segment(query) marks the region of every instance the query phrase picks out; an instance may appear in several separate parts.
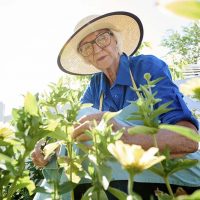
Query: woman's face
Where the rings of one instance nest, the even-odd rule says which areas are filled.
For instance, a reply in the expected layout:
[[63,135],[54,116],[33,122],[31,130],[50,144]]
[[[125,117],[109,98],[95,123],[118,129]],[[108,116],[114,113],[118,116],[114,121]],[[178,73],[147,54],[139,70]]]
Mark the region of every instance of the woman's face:
[[107,29],[102,29],[94,32],[88,35],[80,42],[79,47],[78,49],[80,54],[82,54],[84,60],[89,63],[96,67],[98,69],[105,71],[110,68],[118,66],[119,62],[119,51],[117,45],[117,41],[115,37],[111,31]]

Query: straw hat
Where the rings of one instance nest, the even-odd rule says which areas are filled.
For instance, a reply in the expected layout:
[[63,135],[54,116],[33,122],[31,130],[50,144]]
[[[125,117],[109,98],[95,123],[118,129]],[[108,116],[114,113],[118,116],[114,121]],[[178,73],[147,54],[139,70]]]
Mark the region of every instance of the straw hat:
[[96,73],[100,71],[93,66],[83,61],[84,60],[77,50],[79,44],[84,37],[93,32],[97,30],[104,29],[109,29],[115,33],[119,33],[122,46],[120,50],[128,55],[132,55],[136,52],[140,45],[142,41],[143,35],[143,27],[141,22],[139,18],[135,15],[131,13],[122,11],[113,12],[102,15],[101,16],[93,15],[85,18],[80,21],[75,28],[75,32],[68,40],[64,45],[59,54],[57,59],[58,65],[62,71],[70,74],[81,75],[86,75]]

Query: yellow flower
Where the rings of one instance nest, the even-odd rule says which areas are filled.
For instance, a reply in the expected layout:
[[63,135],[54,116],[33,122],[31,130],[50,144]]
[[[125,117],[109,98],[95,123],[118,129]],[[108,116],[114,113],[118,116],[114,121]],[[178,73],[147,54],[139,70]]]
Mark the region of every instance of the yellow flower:
[[0,122],[0,138],[7,138],[13,135],[13,131],[11,127],[8,123],[4,123]]
[[137,145],[133,145],[125,144],[120,140],[119,140],[114,143],[116,144],[109,144],[108,147],[109,152],[116,158],[125,169],[132,169],[136,171],[136,172],[140,172],[151,167],[152,166],[165,159],[165,156],[156,156],[154,155],[158,152],[158,148],[153,147],[149,148],[146,152],[141,146]]
[[194,96],[195,94],[195,90],[199,89],[200,91],[200,78],[193,78],[187,81],[183,84],[180,85],[180,91],[184,94],[190,96]]

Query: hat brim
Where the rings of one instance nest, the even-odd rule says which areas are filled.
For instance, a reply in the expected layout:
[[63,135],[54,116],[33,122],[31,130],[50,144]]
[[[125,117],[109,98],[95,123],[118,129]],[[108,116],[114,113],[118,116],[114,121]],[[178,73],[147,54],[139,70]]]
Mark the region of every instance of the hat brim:
[[122,11],[113,12],[106,14],[100,16],[92,20],[76,31],[68,40],[64,45],[60,52],[58,56],[57,62],[60,69],[65,72],[70,74],[79,75],[86,75],[93,74],[99,72],[94,66],[84,62],[84,60],[78,52],[77,48],[81,40],[89,34],[97,30],[104,29],[110,29],[120,33],[120,38],[122,41],[122,45],[120,50],[128,55],[133,55],[137,51],[141,44],[143,36],[143,27],[141,22],[139,18],[135,15],[131,13]]

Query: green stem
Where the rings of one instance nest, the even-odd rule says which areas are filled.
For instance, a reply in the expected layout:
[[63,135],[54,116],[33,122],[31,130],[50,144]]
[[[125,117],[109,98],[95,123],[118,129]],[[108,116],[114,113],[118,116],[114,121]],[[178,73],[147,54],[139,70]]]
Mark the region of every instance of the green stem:
[[[164,180],[167,188],[170,195],[174,198],[173,192],[170,185],[168,177],[163,177]],[[153,135],[154,145],[157,149],[158,148],[157,139],[156,140],[156,135],[155,134]],[[164,171],[164,167],[161,161],[160,164],[160,165],[163,171]],[[157,153],[158,156],[160,156],[159,150]]]
[[16,191],[17,189],[16,190],[16,186],[18,179],[22,176],[25,166],[25,159],[28,153],[27,154],[26,149],[22,157],[19,161],[18,164],[19,162],[19,168],[18,172],[19,172],[17,176],[15,176],[15,178],[8,191],[6,199],[9,200],[11,199],[13,195]]
[[[72,183],[72,170],[73,166],[72,168],[73,157],[72,153],[73,149],[73,147],[71,143],[69,143],[68,153],[70,161],[70,170],[69,168],[70,172],[70,178],[69,178]],[[74,200],[74,190],[72,190],[71,193],[71,200]]]
[[134,174],[131,172],[129,172],[128,186],[128,194],[132,196],[133,196],[133,184]]
[[170,185],[168,177],[165,177],[164,180],[167,187],[169,193],[173,198],[174,200],[174,195]]

